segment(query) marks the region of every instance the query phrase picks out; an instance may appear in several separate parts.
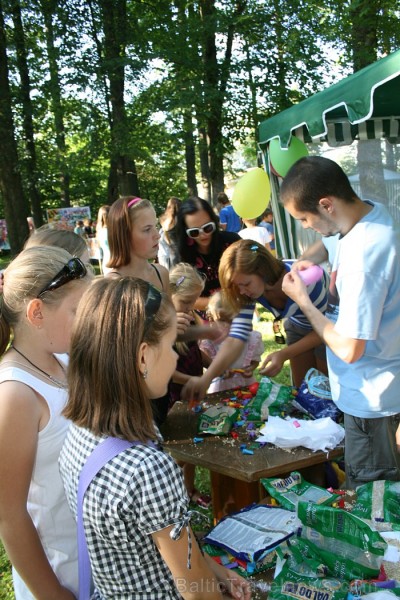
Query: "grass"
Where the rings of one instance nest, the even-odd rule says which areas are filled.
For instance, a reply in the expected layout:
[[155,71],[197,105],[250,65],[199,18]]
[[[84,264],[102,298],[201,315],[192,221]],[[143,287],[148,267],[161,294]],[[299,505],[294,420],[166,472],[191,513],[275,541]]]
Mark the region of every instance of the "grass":
[[[262,334],[264,345],[264,352],[263,357],[272,352],[281,349],[275,342],[272,327],[272,317],[269,313],[260,307],[259,309],[260,321],[254,324],[254,329],[258,331]],[[13,591],[10,565],[3,547],[0,542],[0,600],[16,600]],[[200,492],[210,494],[211,489],[210,474],[208,470],[200,467],[196,469],[196,479],[195,483]],[[290,371],[288,363],[287,362],[281,372],[273,381],[286,385],[291,385],[290,378]],[[204,513],[210,520],[210,525],[212,522],[211,510],[198,510]],[[205,522],[194,525],[194,529],[204,530],[206,527]],[[0,255],[0,269],[5,268],[6,264],[2,265],[5,261]]]

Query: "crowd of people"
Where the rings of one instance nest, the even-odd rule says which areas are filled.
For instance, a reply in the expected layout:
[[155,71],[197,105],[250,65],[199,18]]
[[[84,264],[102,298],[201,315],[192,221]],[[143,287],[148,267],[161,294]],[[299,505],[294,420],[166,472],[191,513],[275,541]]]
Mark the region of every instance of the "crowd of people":
[[[294,262],[277,257],[271,210],[256,220],[240,220],[225,194],[219,194],[220,214],[201,198],[169,199],[165,212],[158,217],[151,201],[127,195],[100,209],[95,233],[103,251],[102,276],[94,277],[81,224],[76,232],[43,228],[32,232],[23,251],[8,265],[3,278],[0,312],[0,456],[0,536],[12,564],[16,600],[79,598],[78,547],[75,520],[81,511],[92,574],[93,598],[191,598],[223,598],[223,592],[241,600],[251,599],[249,583],[203,554],[191,529],[189,502],[208,507],[210,500],[195,489],[194,467],[176,463],[163,449],[159,428],[175,402],[201,400],[207,393],[252,383],[255,371],[275,377],[289,359],[294,386],[299,386],[310,367],[329,375],[333,399],[344,413],[346,485],[350,488],[374,479],[400,480],[400,455],[395,441],[400,415],[397,393],[400,376],[400,236],[386,210],[377,203],[357,197],[341,167],[326,158],[304,157],[292,167],[281,185],[281,199],[286,209],[296,220],[320,233],[323,238]],[[286,337],[286,345],[263,358],[263,341],[252,325],[257,303],[270,312]],[[130,442],[100,466],[80,504],[80,475],[91,455],[110,439]],[[298,272],[330,258],[331,274],[306,287]]]

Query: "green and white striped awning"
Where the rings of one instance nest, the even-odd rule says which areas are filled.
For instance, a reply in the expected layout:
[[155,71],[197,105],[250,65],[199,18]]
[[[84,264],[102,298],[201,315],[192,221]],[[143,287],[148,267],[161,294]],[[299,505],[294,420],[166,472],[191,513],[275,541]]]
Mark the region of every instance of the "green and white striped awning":
[[269,141],[274,138],[280,138],[282,148],[288,148],[292,134],[309,144],[326,141],[331,145],[349,143],[356,139],[373,139],[385,137],[394,142],[400,138],[400,50],[339,81],[339,82],[261,123],[259,130],[259,147],[265,150]]
[[[259,129],[259,149],[265,167],[269,173],[268,143],[278,137],[282,148],[287,148],[293,135],[307,144],[326,142],[333,147],[351,144],[354,140],[385,139],[392,143],[400,143],[400,50],[399,50],[355,73],[261,123]],[[293,221],[279,203],[279,180],[271,173],[272,205],[279,256],[295,258],[298,254],[296,228]]]

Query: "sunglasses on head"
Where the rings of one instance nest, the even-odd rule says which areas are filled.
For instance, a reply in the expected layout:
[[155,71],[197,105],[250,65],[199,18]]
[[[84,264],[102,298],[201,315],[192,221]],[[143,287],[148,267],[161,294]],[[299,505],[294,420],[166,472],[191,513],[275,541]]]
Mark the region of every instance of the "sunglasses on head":
[[209,222],[200,227],[197,227],[186,229],[186,234],[191,238],[195,238],[199,237],[200,233],[210,234],[214,232],[216,230],[216,226],[214,222]]
[[78,258],[74,257],[68,261],[68,262],[54,277],[41,291],[37,296],[39,299],[45,292],[53,291],[61,287],[71,281],[77,279],[83,278],[86,274],[87,270],[83,262]]

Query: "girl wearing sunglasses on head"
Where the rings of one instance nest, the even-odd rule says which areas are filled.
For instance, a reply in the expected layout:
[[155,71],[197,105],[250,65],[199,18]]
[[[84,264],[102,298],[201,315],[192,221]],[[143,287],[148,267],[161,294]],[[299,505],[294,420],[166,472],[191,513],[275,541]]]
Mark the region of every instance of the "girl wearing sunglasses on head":
[[[80,258],[73,258],[65,249],[48,246],[38,246],[25,249],[6,269],[0,315],[0,353],[3,357],[0,366],[0,535],[13,567],[13,578],[16,600],[50,599],[71,600],[77,596],[78,582],[76,527],[66,500],[58,468],[58,457],[69,423],[61,414],[67,399],[66,362],[69,349],[71,327],[80,298],[92,280],[92,275]],[[12,343],[3,355],[11,339]]]
[[[72,422],[60,456],[60,468],[71,509],[76,516],[82,506],[84,530],[95,588],[95,598],[168,600],[197,599],[222,600],[224,588],[237,600],[250,600],[250,589],[244,579],[201,553],[190,526],[189,502],[180,467],[159,445],[150,407],[150,399],[166,393],[169,380],[176,367],[177,356],[173,348],[176,336],[176,318],[174,308],[168,296],[142,280],[126,277],[118,280],[98,279],[85,294],[79,306],[72,338],[68,379],[70,392],[65,414]],[[102,465],[88,486],[83,501],[78,500],[78,482],[82,471],[92,453],[111,441],[109,437],[130,442],[117,454]]]
[[230,244],[240,239],[237,233],[219,230],[219,218],[214,212],[210,204],[201,198],[191,197],[182,203],[178,213],[176,229],[176,240],[180,261],[189,263],[205,276],[205,287],[200,298],[196,301],[195,308],[205,314],[208,304],[209,297],[220,288],[218,273],[219,262],[224,251]]

